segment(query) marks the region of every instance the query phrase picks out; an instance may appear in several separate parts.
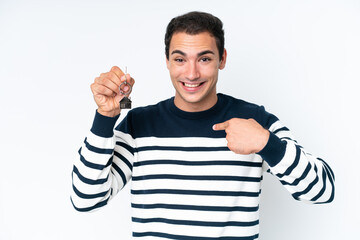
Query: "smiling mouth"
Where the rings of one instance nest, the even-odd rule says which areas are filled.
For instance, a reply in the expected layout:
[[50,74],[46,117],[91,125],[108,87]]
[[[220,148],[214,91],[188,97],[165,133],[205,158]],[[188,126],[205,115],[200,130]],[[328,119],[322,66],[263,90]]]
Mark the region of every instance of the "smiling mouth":
[[193,84],[182,82],[182,84],[186,87],[191,88],[195,88],[200,86],[205,82],[197,83],[191,83]]

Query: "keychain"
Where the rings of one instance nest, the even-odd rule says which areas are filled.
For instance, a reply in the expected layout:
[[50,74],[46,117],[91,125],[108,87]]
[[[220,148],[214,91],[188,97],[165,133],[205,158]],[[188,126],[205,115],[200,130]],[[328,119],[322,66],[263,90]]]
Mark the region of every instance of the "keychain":
[[[120,93],[126,96],[120,101],[120,109],[131,109],[131,101],[128,97],[128,96],[132,89],[131,85],[127,82],[127,75],[126,77],[127,71],[127,67],[125,67],[125,80],[124,82],[120,84],[119,89],[120,87]],[[130,88],[129,89],[126,94],[122,89],[121,90],[122,85],[126,85]]]

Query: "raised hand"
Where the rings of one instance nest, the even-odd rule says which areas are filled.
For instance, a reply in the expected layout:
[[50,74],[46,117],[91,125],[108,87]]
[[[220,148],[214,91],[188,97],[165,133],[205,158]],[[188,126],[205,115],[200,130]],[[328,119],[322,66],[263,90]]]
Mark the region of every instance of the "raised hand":
[[[135,82],[133,78],[128,74],[125,75],[122,70],[118,67],[114,65],[109,72],[103,73],[93,81],[95,82],[91,84],[91,90],[93,94],[96,103],[98,107],[98,112],[104,116],[113,117],[119,114],[120,110],[119,103],[124,96],[120,91],[119,87],[122,82],[127,81],[132,87]],[[131,90],[125,83],[122,87],[122,91],[129,95]]]

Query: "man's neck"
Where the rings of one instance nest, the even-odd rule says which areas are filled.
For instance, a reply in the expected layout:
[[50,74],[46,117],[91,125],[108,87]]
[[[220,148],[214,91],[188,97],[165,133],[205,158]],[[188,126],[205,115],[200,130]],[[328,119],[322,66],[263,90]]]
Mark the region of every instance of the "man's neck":
[[211,108],[217,103],[218,99],[217,94],[215,94],[199,102],[193,102],[195,103],[189,102],[188,102],[183,99],[179,95],[175,94],[174,103],[176,107],[183,111],[188,112],[198,112],[205,111]]

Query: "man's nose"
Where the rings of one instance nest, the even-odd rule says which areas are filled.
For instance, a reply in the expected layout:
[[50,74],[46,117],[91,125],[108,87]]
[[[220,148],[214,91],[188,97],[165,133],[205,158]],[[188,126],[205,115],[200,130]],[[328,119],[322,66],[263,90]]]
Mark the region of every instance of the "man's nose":
[[200,73],[197,65],[196,62],[191,62],[188,64],[187,75],[186,73],[186,78],[191,81],[196,80],[199,78],[200,78]]

